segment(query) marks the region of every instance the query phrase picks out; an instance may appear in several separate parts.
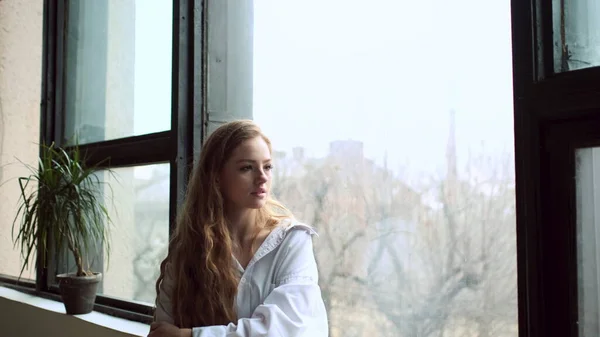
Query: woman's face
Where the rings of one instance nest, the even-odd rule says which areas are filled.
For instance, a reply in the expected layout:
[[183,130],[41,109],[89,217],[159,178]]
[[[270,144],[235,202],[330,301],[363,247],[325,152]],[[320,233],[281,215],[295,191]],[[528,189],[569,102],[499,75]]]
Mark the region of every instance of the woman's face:
[[225,164],[221,172],[219,179],[222,193],[225,200],[225,203],[230,210],[241,211],[248,209],[257,209],[265,206],[271,183],[271,154],[268,145],[261,136],[248,140],[239,145],[233,152],[231,156]]

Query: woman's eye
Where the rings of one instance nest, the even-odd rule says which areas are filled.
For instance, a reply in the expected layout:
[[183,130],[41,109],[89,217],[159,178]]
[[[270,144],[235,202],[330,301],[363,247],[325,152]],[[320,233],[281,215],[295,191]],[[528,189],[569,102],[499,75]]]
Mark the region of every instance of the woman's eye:
[[246,166],[245,166],[240,169],[242,171],[248,171],[252,170],[252,166],[250,165]]
[[273,169],[273,165],[266,165],[264,169],[267,171],[271,171]]

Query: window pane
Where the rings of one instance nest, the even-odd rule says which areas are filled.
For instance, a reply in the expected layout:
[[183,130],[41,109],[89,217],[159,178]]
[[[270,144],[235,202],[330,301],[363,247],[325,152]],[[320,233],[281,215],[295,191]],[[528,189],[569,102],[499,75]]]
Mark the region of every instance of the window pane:
[[275,194],[302,220],[315,226],[320,234],[314,245],[320,270],[320,283],[328,310],[332,336],[518,336],[514,175],[510,1],[371,1],[347,0],[294,2],[275,0],[254,1],[253,117],[273,140],[276,162],[273,186]]
[[579,335],[583,337],[600,336],[600,282],[599,273],[600,248],[597,243],[600,239],[600,218],[597,213],[600,208],[600,148],[587,148],[576,151],[577,163],[577,236],[578,272]]
[[145,302],[153,304],[156,296],[154,285],[159,275],[160,262],[166,257],[168,248],[170,172],[169,164],[161,164],[114,169],[115,175],[104,174],[104,181],[109,182],[113,192],[113,199],[115,208],[111,213],[114,224],[111,230],[111,247],[109,264],[104,263],[104,277],[100,293],[124,299]]
[[554,62],[556,72],[562,72],[597,66],[600,66],[600,2],[593,0],[553,0],[552,4],[553,8]]
[[68,0],[69,12],[68,16],[65,89],[65,138],[71,140],[76,134],[81,144],[169,130],[171,126],[172,18],[172,1],[146,0],[106,0],[90,1]]

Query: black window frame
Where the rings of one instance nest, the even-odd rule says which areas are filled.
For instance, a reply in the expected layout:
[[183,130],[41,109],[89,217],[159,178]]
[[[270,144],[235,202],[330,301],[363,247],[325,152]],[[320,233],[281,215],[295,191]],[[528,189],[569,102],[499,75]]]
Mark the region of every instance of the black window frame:
[[[86,144],[79,146],[89,164],[97,165],[101,168],[109,167],[115,168],[168,162],[170,166],[169,217],[169,236],[174,229],[177,206],[182,204],[188,179],[195,153],[197,154],[206,130],[207,119],[205,99],[205,77],[206,71],[205,34],[206,26],[205,9],[207,0],[173,0],[172,61],[172,87],[171,124],[169,130],[165,131]],[[64,82],[65,70],[64,63],[66,51],[64,39],[68,12],[68,0],[44,0],[42,63],[42,93],[40,110],[40,142],[48,144],[54,142],[59,145],[63,145],[64,119]],[[21,290],[43,297],[60,301],[59,291],[54,281],[57,267],[54,263],[54,259],[50,259],[48,268],[40,268],[36,264],[36,282],[20,279],[6,275],[0,275],[0,282]],[[152,306],[104,295],[98,294],[93,310],[116,316],[149,324],[152,319]]]
[[530,0],[526,1],[512,1],[513,41],[513,72],[516,176],[517,228],[519,310],[519,335],[533,337],[564,336],[578,336],[577,280],[575,159],[574,152],[576,148],[600,143],[600,135],[592,126],[600,126],[600,66],[559,73],[554,72],[552,7],[552,0]]

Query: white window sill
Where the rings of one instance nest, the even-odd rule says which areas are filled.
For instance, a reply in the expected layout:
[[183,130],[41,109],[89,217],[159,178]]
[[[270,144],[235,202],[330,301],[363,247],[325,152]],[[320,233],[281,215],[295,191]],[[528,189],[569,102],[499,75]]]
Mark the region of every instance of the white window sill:
[[[149,329],[149,325],[120,318],[96,312],[82,315],[74,315],[72,316],[96,325],[134,336],[147,336]],[[43,309],[47,311],[54,312],[58,314],[65,315],[64,303],[38,297],[8,288],[0,286],[0,297]]]

